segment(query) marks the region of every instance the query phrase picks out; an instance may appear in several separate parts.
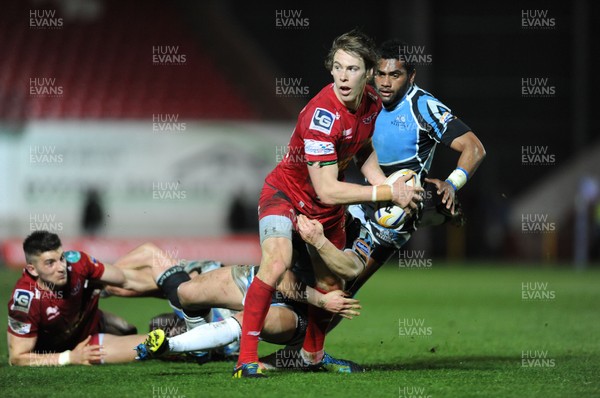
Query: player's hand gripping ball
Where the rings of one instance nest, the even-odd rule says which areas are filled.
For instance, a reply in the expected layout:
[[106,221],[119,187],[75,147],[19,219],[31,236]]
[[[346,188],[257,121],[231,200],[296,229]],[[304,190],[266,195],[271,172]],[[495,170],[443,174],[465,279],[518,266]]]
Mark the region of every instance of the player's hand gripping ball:
[[[409,217],[404,209],[390,202],[379,202],[376,207],[376,210],[374,216],[378,224],[386,228],[390,228],[395,229],[401,227]],[[392,173],[386,180],[384,184],[391,185],[399,178],[408,174],[413,175],[405,184],[416,187],[420,187],[420,182],[417,174],[413,170],[407,169],[403,169]]]

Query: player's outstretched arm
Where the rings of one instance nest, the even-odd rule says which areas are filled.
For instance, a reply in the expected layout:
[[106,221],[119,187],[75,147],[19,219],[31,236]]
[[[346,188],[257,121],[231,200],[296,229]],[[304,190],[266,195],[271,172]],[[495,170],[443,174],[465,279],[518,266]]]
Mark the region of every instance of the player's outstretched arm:
[[358,316],[361,314],[357,311],[362,308],[360,305],[358,300],[347,297],[347,293],[340,290],[331,291],[325,294],[309,286],[306,287],[307,301],[310,304],[347,319],[353,319],[354,316]]
[[442,196],[442,203],[446,203],[446,207],[453,215],[454,211],[454,199],[456,191],[463,187],[472,176],[482,162],[486,155],[485,150],[481,142],[478,138],[472,131],[468,132],[454,139],[451,144],[450,147],[460,153],[456,169],[451,173],[445,181],[432,178],[426,178],[425,181],[434,184],[437,189],[437,194]]
[[364,269],[365,265],[352,251],[341,251],[325,237],[322,224],[316,220],[311,220],[301,214],[297,217],[297,226],[299,234],[305,242],[315,247],[320,256],[328,268],[339,277],[345,280],[350,280],[356,278]]
[[277,290],[287,298],[296,301],[310,304],[347,319],[351,319],[355,316],[361,315],[356,311],[362,308],[358,300],[351,298],[347,298],[348,294],[340,290],[331,291],[325,294],[311,287],[299,282],[295,275],[291,271],[287,271],[280,282],[277,286]]
[[[148,242],[143,244],[121,257],[104,273],[103,277],[111,280],[113,282],[105,282],[114,287],[108,289],[112,294],[124,296],[138,296],[142,294],[155,294],[161,291],[155,281],[154,273],[159,273],[177,264],[179,260],[169,257],[166,251],[161,249],[152,243]],[[121,279],[118,270],[122,271],[125,278],[124,283]]]
[[39,353],[33,352],[37,339],[36,337],[30,338],[22,338],[8,333],[9,364],[16,366],[59,366],[73,364],[89,365],[93,362],[98,362],[102,360],[104,356],[101,345],[88,345],[91,335],[77,345],[75,349],[65,351],[61,353]]

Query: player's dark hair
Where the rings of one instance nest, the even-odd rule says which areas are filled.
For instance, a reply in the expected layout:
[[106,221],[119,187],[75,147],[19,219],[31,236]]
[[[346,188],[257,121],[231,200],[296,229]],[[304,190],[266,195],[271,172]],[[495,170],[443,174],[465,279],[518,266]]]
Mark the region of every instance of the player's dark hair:
[[406,54],[408,46],[405,42],[396,39],[392,39],[386,41],[381,44],[378,50],[378,59],[396,59],[401,61],[406,70],[408,75],[411,75],[415,70],[415,65],[411,62],[411,58]]
[[31,233],[23,242],[23,248],[26,260],[29,265],[32,261],[32,256],[40,255],[43,252],[56,250],[63,245],[58,235],[44,230],[39,230]]
[[330,50],[325,60],[325,66],[327,70],[331,71],[333,67],[333,61],[335,53],[339,50],[342,50],[348,53],[361,58],[365,65],[366,70],[374,68],[377,62],[377,54],[373,40],[361,31],[355,29],[337,37],[333,42]]

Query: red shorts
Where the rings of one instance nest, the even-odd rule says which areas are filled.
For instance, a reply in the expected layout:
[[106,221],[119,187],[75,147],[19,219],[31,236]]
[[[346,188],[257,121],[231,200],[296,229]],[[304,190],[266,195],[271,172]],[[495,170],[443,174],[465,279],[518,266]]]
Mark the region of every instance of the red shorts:
[[[264,184],[259,200],[258,216],[261,236],[261,242],[266,238],[272,236],[282,237],[283,236],[287,237],[291,240],[291,232],[296,230],[296,218],[298,213],[304,214],[294,207],[290,199],[281,191],[268,184]],[[346,239],[345,230],[345,215],[343,206],[339,206],[339,210],[322,217],[311,217],[311,215],[306,215],[307,217],[318,220],[323,225],[325,236],[339,249],[344,249]],[[290,221],[282,220],[285,222],[277,222],[278,217],[284,217]],[[265,218],[268,216],[276,216],[272,217]]]

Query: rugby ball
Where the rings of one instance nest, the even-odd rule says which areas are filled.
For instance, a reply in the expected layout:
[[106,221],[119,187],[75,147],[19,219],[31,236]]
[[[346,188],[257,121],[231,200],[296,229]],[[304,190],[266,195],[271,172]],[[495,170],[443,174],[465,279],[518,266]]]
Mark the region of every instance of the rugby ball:
[[[390,202],[381,202],[377,204],[374,216],[376,222],[383,227],[395,229],[401,227],[408,218],[407,214],[404,209]],[[401,169],[388,176],[385,182],[386,185],[391,185],[399,178],[408,174],[412,176],[406,183],[411,186],[420,187],[420,182],[418,176],[413,170],[407,169]]]

